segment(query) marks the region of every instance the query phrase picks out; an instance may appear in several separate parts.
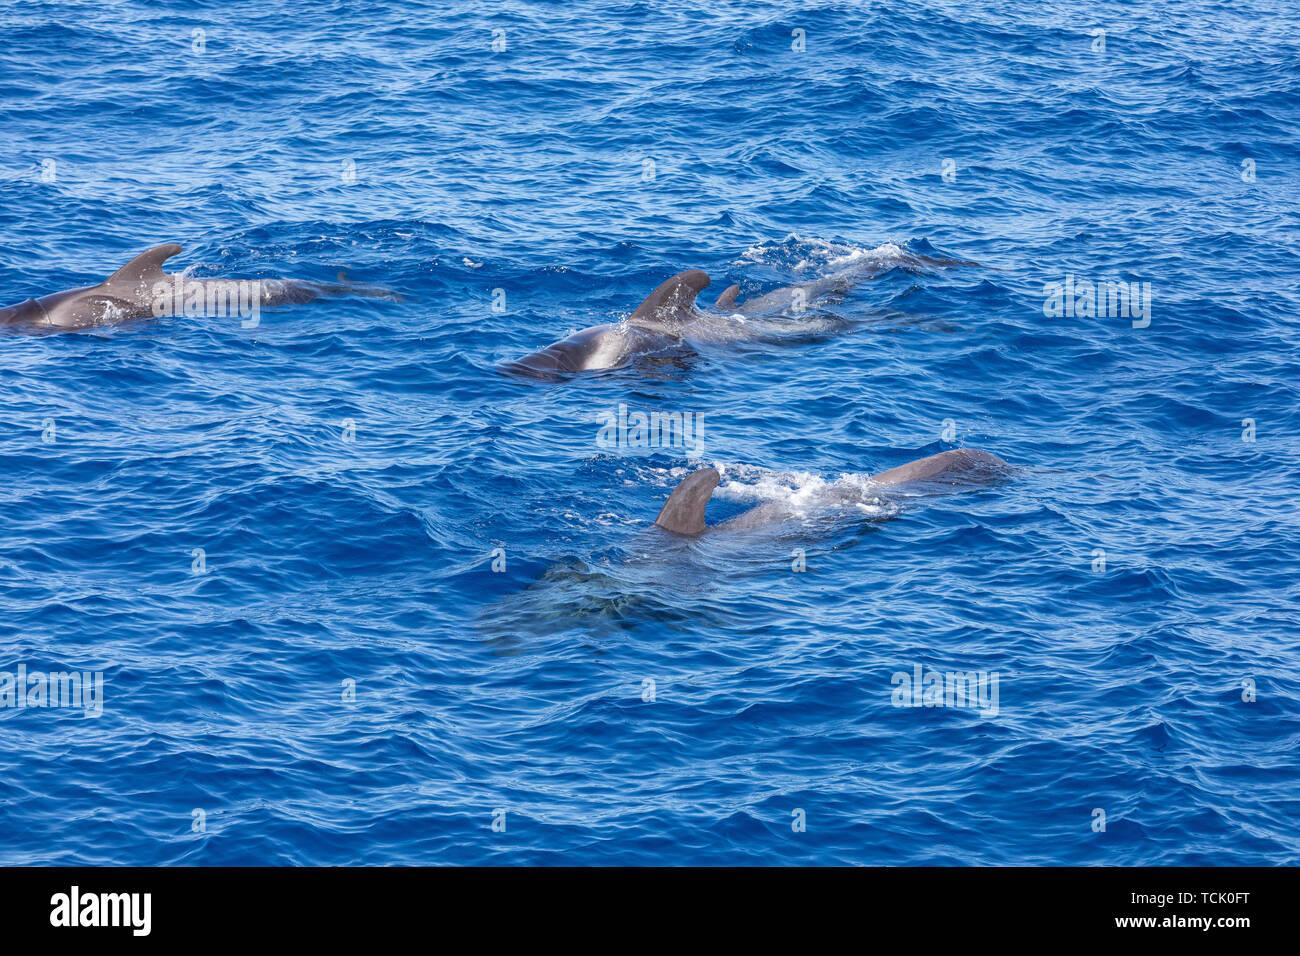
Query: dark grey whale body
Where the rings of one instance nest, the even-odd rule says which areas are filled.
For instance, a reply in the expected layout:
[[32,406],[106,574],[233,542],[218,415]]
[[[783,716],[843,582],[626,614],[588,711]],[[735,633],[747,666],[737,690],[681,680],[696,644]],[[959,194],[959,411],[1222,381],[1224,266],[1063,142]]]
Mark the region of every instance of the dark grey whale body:
[[[870,477],[869,486],[875,490],[904,489],[914,492],[949,493],[986,484],[1005,476],[1011,467],[999,457],[974,449],[955,449],[910,462]],[[705,508],[722,477],[717,469],[710,467],[698,470],[685,478],[670,495],[655,521],[656,526],[677,534],[694,536],[706,532],[742,530],[776,524],[793,516],[787,503],[766,502],[722,523],[710,526],[705,523]],[[852,494],[837,491],[833,486],[826,490],[824,504],[830,507],[850,507],[860,496],[860,490]]]
[[182,300],[194,296],[204,302],[214,301],[218,292],[223,304],[235,285],[242,283],[248,286],[246,298],[256,297],[256,308],[303,303],[325,295],[358,294],[374,297],[393,297],[388,290],[353,285],[345,282],[331,283],[282,279],[241,280],[221,279],[194,279],[164,272],[161,263],[183,251],[179,244],[163,244],[140,254],[99,284],[51,294],[0,309],[0,326],[31,331],[75,330],[174,313],[160,311],[160,305],[171,299],[175,289]]
[[695,298],[711,281],[702,270],[688,270],[671,277],[654,290],[625,321],[590,327],[534,353],[503,365],[502,370],[532,377],[557,378],[566,373],[621,367],[633,356],[658,351],[680,341],[696,314]]

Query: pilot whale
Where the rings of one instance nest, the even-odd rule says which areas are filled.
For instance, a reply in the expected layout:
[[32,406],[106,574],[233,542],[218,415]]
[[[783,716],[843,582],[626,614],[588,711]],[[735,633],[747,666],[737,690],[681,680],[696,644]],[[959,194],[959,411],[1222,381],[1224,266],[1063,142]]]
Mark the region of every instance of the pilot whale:
[[723,343],[741,341],[777,340],[795,335],[810,336],[838,330],[850,324],[810,309],[813,304],[826,304],[843,298],[856,283],[894,268],[914,270],[976,264],[962,260],[937,258],[890,247],[897,251],[882,257],[864,257],[830,275],[784,287],[738,303],[739,285],[728,286],[707,311],[698,306],[697,297],[711,282],[709,275],[698,268],[681,272],[662,283],[624,321],[592,326],[536,352],[501,365],[503,371],[531,377],[554,380],[571,373],[624,367],[636,357],[680,349],[691,343]]
[[[946,493],[980,486],[1003,478],[1011,467],[997,456],[975,449],[955,449],[913,461],[870,477],[866,482],[836,482],[825,487],[816,506],[830,510],[848,510],[881,492],[898,489],[911,493]],[[743,530],[776,524],[796,516],[796,510],[786,501],[765,502],[724,522],[710,526],[705,521],[706,506],[721,479],[718,469],[710,467],[692,472],[673,491],[653,524],[678,535],[696,536],[704,533]]]
[[321,296],[351,294],[395,298],[392,291],[342,282],[334,283],[284,279],[196,279],[162,271],[162,263],[183,251],[179,244],[163,244],[138,255],[99,284],[50,294],[0,309],[0,326],[28,330],[74,330],[170,314],[242,315],[278,305],[303,303]]
[[656,288],[625,321],[594,326],[578,332],[539,351],[502,365],[504,371],[540,378],[558,378],[561,374],[621,367],[636,356],[661,351],[682,340],[696,315],[695,301],[698,294],[710,284],[709,276],[701,270],[687,270],[671,277]]

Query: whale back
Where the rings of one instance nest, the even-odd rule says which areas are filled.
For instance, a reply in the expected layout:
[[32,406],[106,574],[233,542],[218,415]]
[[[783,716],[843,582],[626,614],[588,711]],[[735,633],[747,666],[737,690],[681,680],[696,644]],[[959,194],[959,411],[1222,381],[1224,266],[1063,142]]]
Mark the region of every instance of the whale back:
[[690,315],[694,308],[697,295],[710,284],[710,277],[701,270],[687,270],[671,277],[654,290],[628,318],[628,324],[654,329],[677,326],[683,317]]
[[42,306],[34,299],[29,299],[24,302],[8,307],[0,308],[0,326],[46,324],[46,315]]
[[1006,462],[994,455],[975,449],[962,448],[950,450],[902,465],[871,477],[872,482],[878,485],[930,484],[938,486],[976,485],[993,481],[1004,476],[1011,468]]
[[712,467],[696,471],[683,480],[671,494],[655,521],[656,525],[676,533],[686,535],[698,535],[705,530],[705,511],[707,503],[720,480],[720,473]]
[[154,247],[136,256],[99,284],[50,294],[36,300],[41,313],[30,324],[64,330],[82,328],[146,316],[150,314],[151,290],[155,283],[170,278],[160,267],[163,261],[183,251],[178,244],[166,244]]

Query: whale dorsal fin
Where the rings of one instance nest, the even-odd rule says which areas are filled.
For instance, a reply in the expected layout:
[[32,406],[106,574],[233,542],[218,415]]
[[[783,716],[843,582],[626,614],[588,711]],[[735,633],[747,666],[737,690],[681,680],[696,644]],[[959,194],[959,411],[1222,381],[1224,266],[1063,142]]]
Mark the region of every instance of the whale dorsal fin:
[[671,277],[654,290],[628,318],[630,324],[648,326],[660,326],[670,323],[673,314],[680,310],[689,310],[694,306],[696,297],[710,282],[709,276],[701,270],[687,270]]
[[720,474],[716,469],[709,467],[697,471],[685,478],[671,494],[655,521],[656,525],[678,534],[693,535],[702,533],[705,529],[705,507],[720,480]]
[[154,247],[132,259],[109,277],[106,283],[133,283],[150,282],[165,278],[166,274],[162,270],[161,266],[164,261],[180,253],[183,248],[177,244],[167,244]]
[[719,296],[714,305],[714,310],[720,310],[732,307],[735,303],[740,288],[739,285],[734,284],[730,286]]

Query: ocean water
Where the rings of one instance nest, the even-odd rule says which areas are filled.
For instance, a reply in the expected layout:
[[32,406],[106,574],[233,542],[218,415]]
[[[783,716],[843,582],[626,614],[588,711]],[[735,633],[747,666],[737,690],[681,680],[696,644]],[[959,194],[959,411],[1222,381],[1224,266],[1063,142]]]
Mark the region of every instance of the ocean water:
[[[0,671],[103,673],[98,705],[0,708],[0,862],[7,864],[1291,864],[1299,863],[1300,332],[1300,14],[1287,2],[1039,2],[669,3],[221,3],[217,1],[0,4],[0,305],[100,280],[144,248],[175,240],[188,275],[354,280],[398,290],[400,301],[347,296],[266,312],[252,329],[231,318],[183,316],[61,335],[0,334]],[[496,366],[591,324],[621,320],[665,277],[691,267],[755,294],[860,263],[882,268],[839,301],[813,303],[834,333],[696,348],[693,354],[548,383],[503,375]],[[821,514],[821,493],[910,460],[959,446],[991,451],[1015,467],[1005,481],[953,496],[870,501]],[[800,511],[779,528],[682,540],[648,529],[673,486],[702,463],[723,471],[710,521],[771,501]],[[600,421],[620,407],[692,416],[699,441],[638,448],[602,442]],[[1150,289],[1142,315],[1053,314],[1047,286],[1068,278]],[[915,706],[900,675],[982,673],[985,706]],[[971,261],[953,269],[905,269],[907,252]]]

